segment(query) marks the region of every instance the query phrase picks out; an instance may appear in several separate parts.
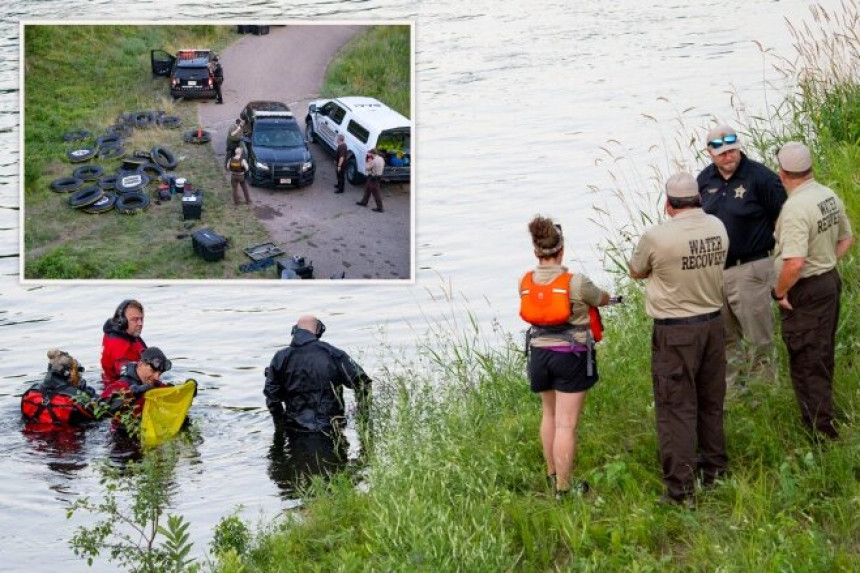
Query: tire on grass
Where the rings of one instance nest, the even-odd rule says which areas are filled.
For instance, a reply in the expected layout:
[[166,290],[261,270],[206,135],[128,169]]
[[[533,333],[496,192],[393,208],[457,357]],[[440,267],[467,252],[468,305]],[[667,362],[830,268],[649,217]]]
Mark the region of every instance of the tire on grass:
[[200,130],[200,134],[198,137],[198,130],[194,130],[188,131],[183,134],[183,139],[186,143],[199,144],[205,144],[211,142],[211,133],[206,130]]
[[132,215],[144,210],[149,206],[150,200],[143,192],[133,192],[118,196],[114,204],[114,208],[121,213]]
[[139,168],[139,172],[149,175],[151,179],[159,178],[164,181],[168,180],[168,176],[164,168],[160,165],[151,162],[143,165]]
[[97,150],[95,147],[87,146],[83,146],[67,151],[67,159],[72,163],[80,163],[88,161],[96,156]]
[[94,185],[80,190],[73,193],[68,199],[69,205],[75,208],[81,208],[89,206],[96,202],[104,196],[104,191],[96,185]]
[[125,123],[111,125],[106,128],[106,135],[115,135],[124,138],[131,136],[133,132],[133,127]]
[[182,124],[182,120],[177,116],[166,115],[159,118],[159,125],[164,128],[172,129],[179,128]]
[[82,179],[75,177],[62,177],[57,179],[56,179],[50,183],[50,189],[57,193],[68,193],[76,191],[85,185]]
[[95,140],[97,147],[105,147],[110,145],[119,146],[123,143],[123,137],[117,134],[110,134],[99,137]]
[[125,149],[123,147],[114,145],[110,145],[108,146],[100,147],[98,150],[98,157],[102,159],[116,159],[124,157],[126,153]]
[[150,180],[149,175],[140,172],[122,177],[118,176],[115,185],[116,191],[121,195],[131,194],[140,191],[146,187]]
[[90,214],[101,214],[114,209],[115,202],[117,197],[115,193],[111,192],[106,192],[101,198],[94,203],[81,209],[81,211]]
[[165,169],[173,169],[177,166],[178,162],[174,154],[164,146],[154,146],[150,151],[153,162]]
[[152,127],[156,123],[157,117],[156,113],[153,111],[138,111],[133,114],[133,126],[141,128],[147,128]]
[[73,172],[73,177],[87,181],[96,181],[105,173],[102,167],[98,165],[88,165],[76,168]]
[[116,188],[117,175],[105,175],[98,179],[97,183],[99,187],[106,191],[113,190]]

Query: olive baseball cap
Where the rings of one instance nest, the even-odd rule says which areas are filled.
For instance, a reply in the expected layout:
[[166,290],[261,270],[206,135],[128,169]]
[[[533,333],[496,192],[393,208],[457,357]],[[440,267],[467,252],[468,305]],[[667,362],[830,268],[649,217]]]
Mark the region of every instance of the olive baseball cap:
[[781,147],[777,154],[777,159],[780,166],[784,171],[792,173],[801,173],[809,170],[812,166],[811,152],[807,146],[800,142],[793,141],[787,143]]
[[[741,148],[739,137],[734,129],[727,125],[719,125],[709,130],[707,134],[706,143],[709,150],[717,156],[727,151],[739,149]],[[729,140],[725,142],[724,138]]]
[[699,196],[699,189],[697,181],[690,173],[682,172],[674,175],[669,178],[666,183],[666,192],[669,197],[678,198],[687,198]]

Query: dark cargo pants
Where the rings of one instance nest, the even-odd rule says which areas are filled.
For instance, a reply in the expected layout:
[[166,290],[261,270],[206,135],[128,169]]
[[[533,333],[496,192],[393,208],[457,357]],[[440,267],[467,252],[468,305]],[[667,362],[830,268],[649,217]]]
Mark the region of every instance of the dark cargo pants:
[[834,269],[820,275],[799,280],[788,292],[788,299],[794,310],[780,308],[783,340],[788,350],[791,380],[804,422],[809,428],[834,438],[838,435],[832,424],[834,413],[832,394],[832,387],[835,364],[835,337],[840,309],[841,281],[837,271]]
[[711,482],[726,470],[727,464],[723,419],[726,384],[725,329],[722,315],[710,320],[693,324],[662,325],[655,322],[652,335],[652,379],[656,414],[659,456],[662,468],[663,482],[671,499],[680,500],[693,494],[696,469],[701,470],[705,482]]

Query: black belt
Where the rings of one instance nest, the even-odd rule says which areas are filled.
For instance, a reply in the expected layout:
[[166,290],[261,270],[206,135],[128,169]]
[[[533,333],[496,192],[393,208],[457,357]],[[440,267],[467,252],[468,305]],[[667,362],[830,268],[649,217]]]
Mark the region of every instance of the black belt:
[[686,325],[707,322],[721,315],[721,311],[717,310],[710,313],[692,316],[688,317],[676,318],[654,319],[654,324],[663,326],[680,325]]
[[743,264],[763,259],[769,257],[769,252],[763,252],[765,253],[760,253],[738,258],[737,259],[727,260],[725,267],[726,269]]

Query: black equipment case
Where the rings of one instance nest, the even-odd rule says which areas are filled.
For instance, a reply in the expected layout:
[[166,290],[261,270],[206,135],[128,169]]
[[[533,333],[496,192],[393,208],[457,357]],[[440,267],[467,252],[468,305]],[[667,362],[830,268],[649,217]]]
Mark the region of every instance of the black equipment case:
[[182,204],[183,220],[200,219],[202,210],[203,198],[203,194],[202,190],[198,189],[193,192],[182,196]]
[[224,259],[227,246],[227,239],[208,228],[195,231],[192,235],[192,242],[194,253],[208,261],[218,261]]

